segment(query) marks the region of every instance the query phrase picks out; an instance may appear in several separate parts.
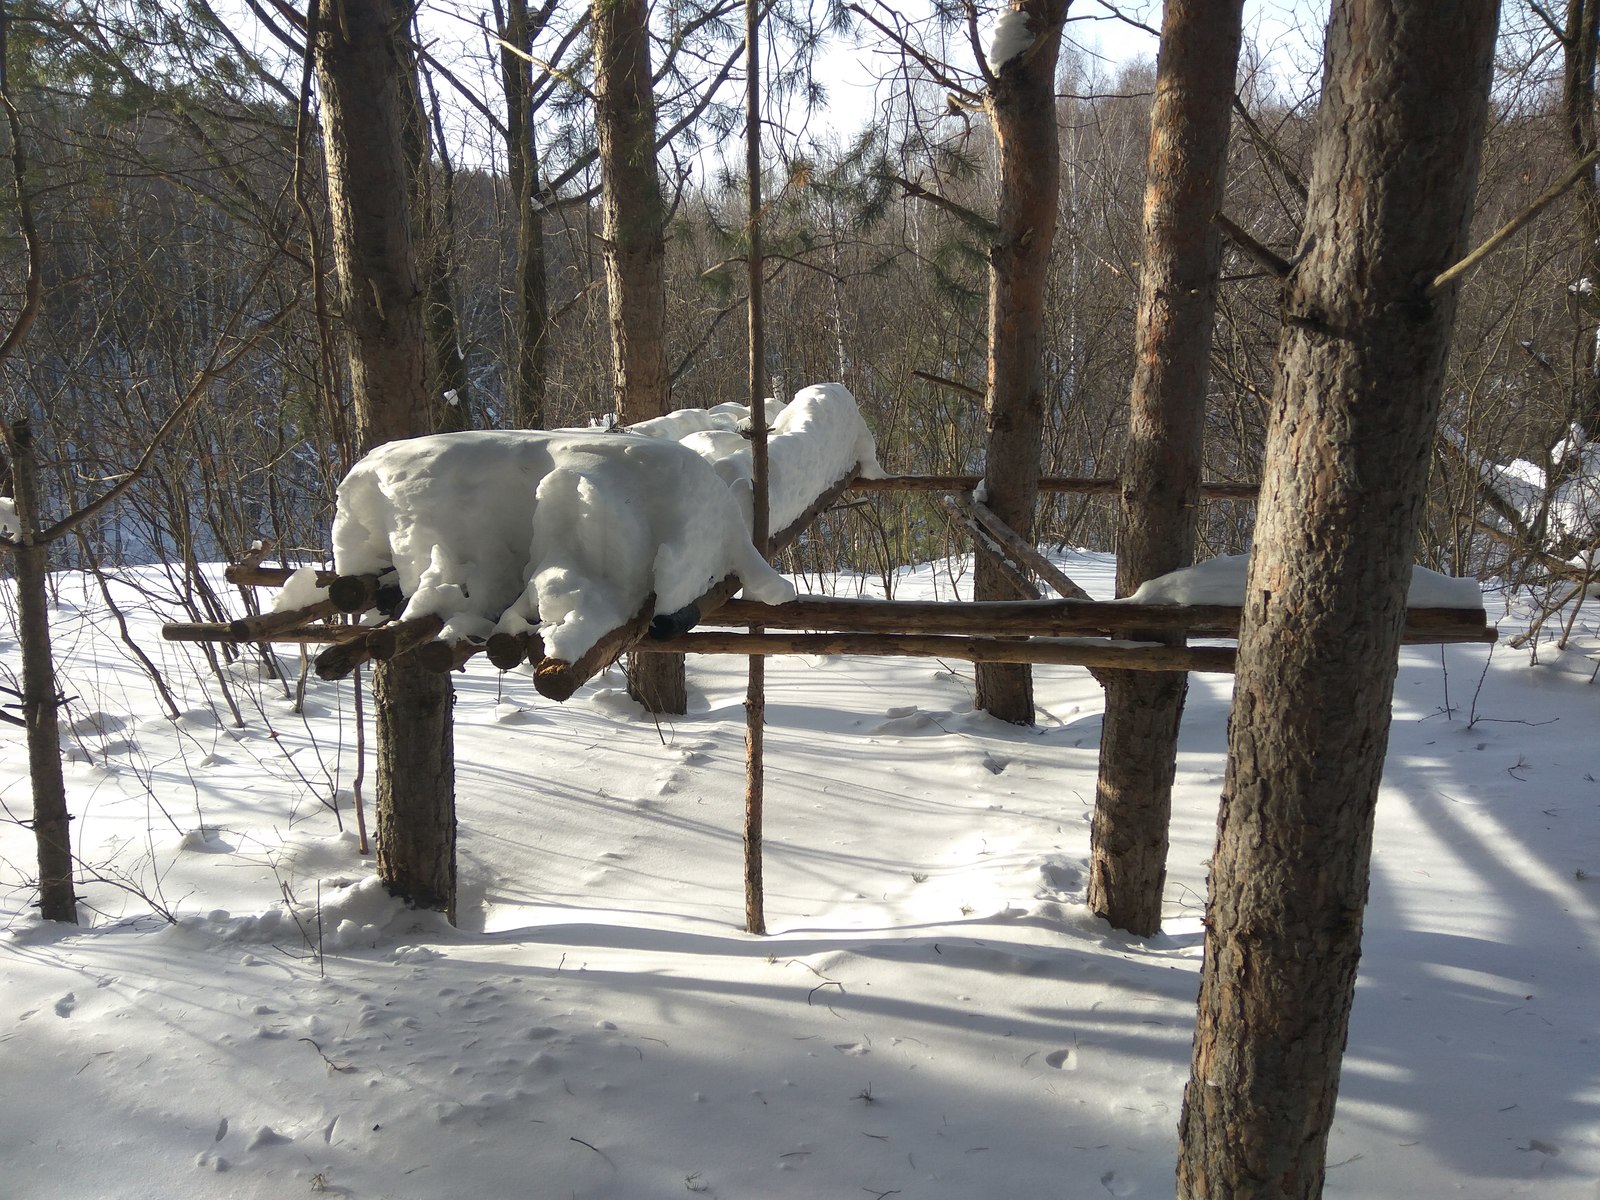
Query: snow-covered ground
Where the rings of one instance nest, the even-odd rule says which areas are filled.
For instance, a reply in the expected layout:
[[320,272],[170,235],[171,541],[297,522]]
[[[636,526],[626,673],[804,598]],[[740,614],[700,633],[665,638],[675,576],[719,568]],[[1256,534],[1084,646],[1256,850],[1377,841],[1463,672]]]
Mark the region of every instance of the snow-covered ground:
[[[108,880],[85,887],[94,923],[73,933],[44,928],[27,912],[31,835],[12,824],[0,836],[0,1196],[65,1198],[536,1197],[911,1198],[1169,1196],[1199,965],[1204,878],[1223,770],[1228,679],[1194,677],[1179,769],[1165,935],[1146,944],[1111,932],[1082,907],[1101,697],[1083,670],[1039,668],[1040,728],[1023,732],[972,714],[968,667],[915,660],[782,659],[768,662],[768,939],[741,933],[742,661],[692,661],[693,713],[658,726],[627,699],[614,671],[559,708],[537,698],[529,678],[476,665],[458,680],[457,747],[463,929],[400,909],[375,886],[353,836],[351,684],[308,683],[303,717],[252,665],[230,671],[242,725],[145,607],[133,615],[133,635],[164,667],[183,714],[170,721],[91,590],[64,576],[55,623],[70,711],[68,781],[82,858]],[[1592,1200],[1600,1193],[1600,745],[1593,630],[1563,655],[1471,646],[1405,650],[1379,825],[1363,965],[1331,1154],[1327,1194],[1350,1197],[1532,1196]],[[29,806],[21,731],[0,733],[0,797],[18,819]],[[1079,554],[1065,568],[1099,596],[1110,592],[1110,561]],[[949,567],[907,574],[898,596],[950,595]]]

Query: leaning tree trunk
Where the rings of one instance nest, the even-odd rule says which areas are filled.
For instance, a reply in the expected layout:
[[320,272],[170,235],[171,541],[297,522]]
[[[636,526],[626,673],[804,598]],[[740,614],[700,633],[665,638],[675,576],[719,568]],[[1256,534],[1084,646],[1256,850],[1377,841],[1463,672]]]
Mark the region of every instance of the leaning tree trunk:
[[[996,69],[986,102],[998,149],[998,224],[990,254],[987,388],[985,402],[988,431],[984,485],[988,507],[1024,539],[1031,539],[1040,472],[1044,404],[1042,366],[1045,292],[1057,220],[1059,153],[1054,84],[1061,34],[1069,0],[1025,0],[1016,7],[1026,13],[1034,44]],[[1031,673],[1026,665],[979,664],[975,671],[977,707],[1005,721],[1028,726],[1034,719]],[[999,563],[981,543],[976,550],[974,593],[977,600],[1013,599],[1016,595]]]
[[[1240,42],[1242,0],[1167,0],[1152,110],[1144,211],[1144,242],[1127,447],[1122,466],[1116,592],[1125,597],[1149,579],[1192,563],[1201,471],[1205,402],[1220,250],[1214,221],[1224,193],[1234,76]],[[1187,684],[1187,674],[1113,671],[1102,674],[1106,705],[1091,843],[1089,907],[1116,927],[1145,937],[1159,932],[1177,741]],[[1130,627],[1120,636],[1182,644],[1184,637]]]
[[[336,268],[343,295],[357,427],[362,448],[433,432],[435,415],[428,375],[423,290],[419,281],[404,138],[414,67],[406,38],[408,6],[398,0],[343,0],[336,20],[325,20],[315,35]],[[404,656],[375,666],[374,687],[378,740],[378,871],[390,892],[422,906],[443,909],[455,919],[455,818],[453,784],[452,686],[448,675],[423,670]]]
[[1179,1197],[1276,1200],[1319,1196],[1354,988],[1368,885],[1375,802],[1382,769],[1407,586],[1437,417],[1456,288],[1430,284],[1463,250],[1477,172],[1497,23],[1493,0],[1442,6],[1422,0],[1336,0],[1332,14],[1302,258],[1288,281],[1260,509],[1243,613],[1227,776],[1211,873],[1198,1023],[1180,1130]]
[[[660,416],[670,410],[670,378],[665,347],[665,210],[658,179],[648,16],[646,0],[592,0],[592,29],[595,51],[595,102],[605,235],[605,257],[618,419],[625,425]],[[630,694],[653,712],[682,714],[688,708],[682,655],[633,655],[628,670]]]

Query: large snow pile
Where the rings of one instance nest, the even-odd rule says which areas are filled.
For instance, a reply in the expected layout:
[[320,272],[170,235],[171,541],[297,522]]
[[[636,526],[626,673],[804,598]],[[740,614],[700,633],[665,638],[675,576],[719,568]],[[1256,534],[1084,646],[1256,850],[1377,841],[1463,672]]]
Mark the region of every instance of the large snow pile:
[[[1147,581],[1126,599],[1134,603],[1238,606],[1243,605],[1248,564],[1248,554],[1218,557]],[[1476,579],[1447,576],[1420,566],[1414,566],[1407,597],[1408,608],[1482,609],[1483,605],[1481,586]]]
[[[440,615],[448,640],[537,629],[548,655],[574,662],[606,632],[637,614],[652,595],[659,611],[682,609],[727,575],[738,575],[748,597],[774,604],[793,597],[793,589],[765,563],[750,541],[750,443],[736,431],[749,412],[735,405],[677,414],[621,432],[477,431],[412,439],[379,447],[354,467],[339,488],[333,539],[337,570],[347,574],[378,574],[393,568],[408,603],[401,616]],[[773,527],[791,521],[831,485],[853,472],[878,473],[872,437],[847,389],[833,383],[805,389],[775,419],[770,445]]]

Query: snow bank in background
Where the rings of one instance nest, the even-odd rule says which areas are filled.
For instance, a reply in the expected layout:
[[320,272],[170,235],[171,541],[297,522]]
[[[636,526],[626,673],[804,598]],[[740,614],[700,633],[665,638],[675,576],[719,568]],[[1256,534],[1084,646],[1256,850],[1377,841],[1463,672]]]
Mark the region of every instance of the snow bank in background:
[[991,31],[990,42],[986,57],[991,70],[998,72],[1004,64],[1023,53],[1032,45],[1034,38],[1027,25],[1028,19],[1026,12],[1013,10],[1001,15]]
[[[1502,465],[1479,460],[1478,467],[1485,481],[1519,513],[1525,525],[1533,525],[1549,490],[1548,530],[1556,538],[1590,539],[1600,528],[1600,442],[1588,440],[1581,425],[1571,424],[1567,434],[1550,449],[1550,461],[1558,466],[1559,483],[1550,491],[1545,468],[1521,458]],[[1507,528],[1504,518],[1490,510],[1483,516],[1501,528]]]
[[[736,404],[709,410],[686,410],[618,432],[478,431],[413,439],[382,446],[358,463],[340,486],[333,535],[336,566],[344,574],[380,573],[393,566],[408,603],[403,616],[440,615],[449,639],[537,629],[550,656],[573,661],[603,634],[637,614],[651,595],[660,612],[684,607],[729,573],[742,579],[747,597],[772,603],[792,598],[792,588],[763,561],[750,542],[749,444],[736,430],[748,413]],[[770,441],[773,527],[792,521],[827,488],[854,470],[879,475],[872,438],[847,388],[829,383],[806,389],[776,417]]]
[[[1127,601],[1135,603],[1239,606],[1243,603],[1249,555],[1221,556],[1159,577],[1143,584]],[[1407,601],[1408,607],[1425,608],[1479,609],[1483,606],[1481,586],[1476,579],[1451,577],[1414,565]]]

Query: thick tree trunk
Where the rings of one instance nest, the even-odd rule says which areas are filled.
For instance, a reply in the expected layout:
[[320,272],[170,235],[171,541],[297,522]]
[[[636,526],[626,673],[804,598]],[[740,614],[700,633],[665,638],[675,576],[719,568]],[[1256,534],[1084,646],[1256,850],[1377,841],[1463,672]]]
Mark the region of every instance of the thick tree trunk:
[[[514,325],[511,338],[514,360],[508,400],[508,423],[519,428],[544,428],[547,418],[545,407],[548,349],[548,297],[545,273],[545,246],[542,216],[537,204],[539,160],[534,135],[534,87],[531,61],[502,47],[501,66],[507,108],[508,192],[511,200],[516,253],[512,284]],[[533,31],[527,0],[506,0],[503,40],[531,55]]]
[[[1596,70],[1600,52],[1600,0],[1568,0],[1563,29],[1563,108],[1573,160],[1583,160],[1600,145],[1596,107]],[[1600,334],[1593,309],[1595,292],[1581,293],[1575,298],[1583,308],[1584,369],[1573,390],[1569,420],[1581,423],[1591,437],[1600,436]],[[1600,289],[1600,176],[1592,166],[1578,189],[1584,248],[1579,275]]]
[[69,814],[59,744],[59,689],[56,683],[48,617],[48,545],[36,540],[39,507],[33,434],[30,421],[21,418],[11,426],[11,462],[17,517],[23,531],[14,552],[17,593],[17,627],[22,656],[21,701],[28,755],[39,878],[39,904],[42,919],[77,924]]
[[[343,0],[337,21],[325,21],[315,34],[336,267],[342,289],[358,435],[363,448],[435,431],[435,417],[410,200],[414,192],[405,151],[405,123],[412,106],[414,67],[406,39],[408,7],[396,0]],[[454,913],[455,833],[450,677],[410,668],[403,659],[374,667],[378,744],[379,871],[389,891],[414,903]]]
[[[592,27],[595,48],[596,114],[606,248],[605,255],[617,415],[624,425],[660,416],[670,411],[670,377],[665,348],[665,210],[658,179],[647,3],[643,0],[594,0]],[[682,714],[687,707],[684,661],[680,655],[631,656],[628,669],[629,693],[653,712]]]
[[1420,0],[1338,1],[1334,5],[1301,261],[1285,287],[1285,314],[1259,515],[1241,633],[1227,778],[1211,870],[1205,953],[1192,1067],[1180,1128],[1178,1196],[1239,1200],[1319,1196],[1359,956],[1376,797],[1385,752],[1405,594],[1426,482],[1455,298],[1453,287],[1434,294],[1429,282],[1462,253],[1476,178],[1497,22],[1493,0],[1441,6]]
[[[1242,0],[1168,0],[1165,11],[1152,114],[1144,209],[1144,243],[1127,448],[1123,463],[1117,567],[1117,595],[1128,596],[1147,580],[1192,563],[1202,459],[1204,417],[1220,250],[1213,214],[1219,210],[1224,192],[1234,78],[1241,35]],[[1089,907],[1116,927],[1145,937],[1159,931],[1178,734],[1188,676],[1116,672],[1103,675],[1106,703],[1091,845]],[[1181,643],[1183,638],[1130,626],[1120,637]]]
[[[1062,29],[1069,0],[1025,0],[1018,7],[1027,14],[1034,45],[998,68],[986,102],[997,145],[999,171],[997,230],[990,253],[989,352],[985,405],[988,431],[984,485],[987,506],[1022,538],[1032,537],[1040,467],[1044,405],[1042,363],[1045,290],[1056,226],[1059,185],[1059,154],[1054,83]],[[1027,666],[984,664],[976,669],[976,703],[982,710],[1010,723],[1028,725],[1034,721],[1031,672]],[[974,599],[997,600],[1017,598],[997,561],[980,545],[976,553]]]

